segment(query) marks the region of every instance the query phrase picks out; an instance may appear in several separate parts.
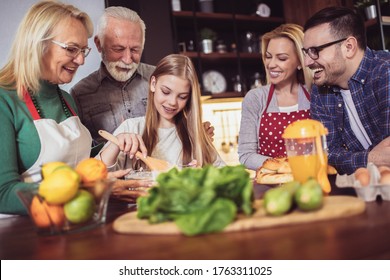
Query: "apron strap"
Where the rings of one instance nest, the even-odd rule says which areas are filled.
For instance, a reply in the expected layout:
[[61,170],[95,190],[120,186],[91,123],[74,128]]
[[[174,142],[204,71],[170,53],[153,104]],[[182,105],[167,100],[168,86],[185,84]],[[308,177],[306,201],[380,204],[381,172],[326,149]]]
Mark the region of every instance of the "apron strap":
[[[267,100],[266,107],[264,111],[265,112],[266,112],[268,108],[274,92],[274,88],[275,88],[274,84],[271,84],[268,97]],[[302,84],[301,86],[306,97],[310,102],[310,95],[306,89]]]
[[271,100],[274,92],[274,88],[275,88],[274,84],[271,84],[268,97],[267,100],[266,107],[264,111],[265,112],[267,112],[267,110],[269,106]]
[[30,112],[31,116],[32,116],[33,120],[40,120],[41,118],[36,108],[33,103],[30,95],[27,90],[24,89],[23,92],[24,101],[25,101],[27,107]]
[[310,101],[310,95],[306,89],[303,85],[301,85],[303,89],[305,95],[308,100]]

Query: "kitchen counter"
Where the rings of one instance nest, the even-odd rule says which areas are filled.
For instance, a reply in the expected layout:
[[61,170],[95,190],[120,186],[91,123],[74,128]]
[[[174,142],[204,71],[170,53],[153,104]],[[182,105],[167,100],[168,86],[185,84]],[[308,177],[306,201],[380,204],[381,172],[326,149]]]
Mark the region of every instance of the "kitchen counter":
[[[109,205],[108,214],[108,221],[100,227],[84,232],[53,236],[38,236],[35,231],[29,217],[23,216],[8,218],[0,220],[0,258],[4,260],[11,259],[153,259],[205,259],[345,259],[390,259],[390,201],[379,201],[367,203],[365,213],[347,218],[341,218],[319,222],[227,233],[210,234],[196,237],[152,235],[129,235],[115,233],[112,227],[112,222],[119,216],[129,211],[126,203],[112,200]],[[331,195],[336,194],[354,195],[353,189],[343,189],[333,188]],[[267,187],[255,185],[254,189],[256,197],[261,197]]]

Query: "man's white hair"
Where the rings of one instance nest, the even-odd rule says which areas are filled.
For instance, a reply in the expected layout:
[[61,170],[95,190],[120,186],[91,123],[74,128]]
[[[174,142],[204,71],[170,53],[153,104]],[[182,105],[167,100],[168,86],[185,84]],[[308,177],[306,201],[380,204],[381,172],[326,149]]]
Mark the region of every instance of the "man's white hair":
[[144,22],[136,12],[128,8],[119,6],[113,6],[106,8],[103,14],[100,18],[97,25],[97,36],[103,44],[106,29],[109,17],[114,18],[120,20],[125,20],[130,22],[137,23],[140,25],[142,33],[142,48],[144,48],[145,38],[145,33],[146,27]]

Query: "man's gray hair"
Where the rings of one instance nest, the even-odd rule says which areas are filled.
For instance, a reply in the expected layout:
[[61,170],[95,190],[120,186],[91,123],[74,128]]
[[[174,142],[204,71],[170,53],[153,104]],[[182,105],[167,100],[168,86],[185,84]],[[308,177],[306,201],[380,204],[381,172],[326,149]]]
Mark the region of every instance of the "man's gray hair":
[[144,47],[145,39],[145,33],[146,27],[144,22],[136,12],[128,8],[119,6],[113,6],[106,8],[103,14],[100,18],[97,25],[97,33],[96,33],[99,39],[103,42],[104,40],[106,27],[107,27],[108,18],[114,18],[119,20],[123,20],[139,24],[141,28],[142,34],[142,48]]

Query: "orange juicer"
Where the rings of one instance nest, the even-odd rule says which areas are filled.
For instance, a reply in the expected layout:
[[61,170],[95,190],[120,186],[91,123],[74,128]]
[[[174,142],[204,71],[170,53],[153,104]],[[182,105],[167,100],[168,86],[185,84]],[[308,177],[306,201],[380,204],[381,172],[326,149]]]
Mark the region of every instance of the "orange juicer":
[[316,178],[325,193],[329,193],[331,189],[327,174],[327,161],[328,163],[327,152],[326,135],[328,134],[328,130],[324,127],[322,123],[315,120],[308,119],[296,121],[287,126],[282,136],[284,138],[289,165],[290,164],[294,179],[302,183],[306,182],[311,177]]

